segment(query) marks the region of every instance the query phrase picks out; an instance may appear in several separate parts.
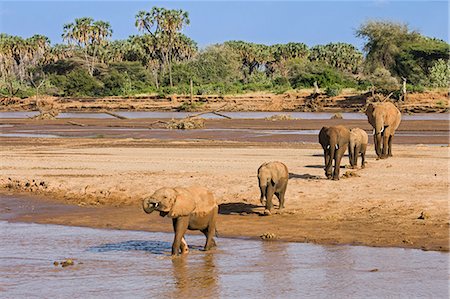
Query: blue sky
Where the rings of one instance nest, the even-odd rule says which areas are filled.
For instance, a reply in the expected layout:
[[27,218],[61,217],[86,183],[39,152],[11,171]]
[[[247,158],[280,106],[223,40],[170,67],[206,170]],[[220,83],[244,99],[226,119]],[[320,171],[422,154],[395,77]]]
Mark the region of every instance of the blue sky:
[[135,15],[140,10],[149,10],[154,6],[184,9],[190,13],[191,24],[183,32],[196,41],[200,47],[229,40],[242,40],[268,44],[292,42],[303,42],[310,46],[340,41],[351,43],[361,48],[363,41],[354,36],[355,29],[363,22],[370,19],[399,21],[409,24],[410,28],[417,30],[425,35],[448,40],[449,29],[448,18],[448,1],[396,1],[378,0],[374,1],[232,1],[225,2],[217,1],[137,1],[133,2],[111,1],[0,1],[0,32],[27,37],[37,33],[48,36],[53,43],[61,43],[62,26],[78,17],[88,16],[110,22],[114,31],[112,39],[124,39],[138,32],[134,26]]

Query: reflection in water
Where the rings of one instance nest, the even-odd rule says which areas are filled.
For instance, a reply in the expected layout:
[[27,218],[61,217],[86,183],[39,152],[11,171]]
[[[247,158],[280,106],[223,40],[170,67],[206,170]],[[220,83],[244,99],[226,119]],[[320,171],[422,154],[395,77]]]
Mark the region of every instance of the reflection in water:
[[[322,298],[335,297],[339,298],[430,297],[448,298],[448,253],[428,252],[395,248],[379,248],[340,246],[322,246],[298,243],[268,242],[220,238],[217,249],[207,252],[199,250],[204,243],[204,237],[199,235],[189,235],[188,243],[192,245],[189,255],[173,258],[169,255],[173,234],[118,230],[106,230],[63,226],[0,222],[0,230],[2,234],[2,244],[0,248],[0,284],[1,298],[26,298],[30,297],[49,298],[144,298],[292,298],[315,297]],[[75,262],[74,266],[63,268],[59,266],[55,267],[52,262],[72,258]]]
[[171,297],[178,298],[196,298],[200,297],[207,298],[215,298],[219,296],[217,283],[218,275],[214,261],[214,253],[210,252],[205,252],[195,260],[189,259],[189,255],[185,255],[172,259],[172,275],[175,280],[175,288]]

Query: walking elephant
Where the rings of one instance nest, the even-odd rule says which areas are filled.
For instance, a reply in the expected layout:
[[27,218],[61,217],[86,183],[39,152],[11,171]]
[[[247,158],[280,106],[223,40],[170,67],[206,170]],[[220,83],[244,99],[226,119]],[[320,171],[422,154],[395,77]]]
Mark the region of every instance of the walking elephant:
[[365,168],[365,155],[368,142],[368,137],[367,133],[363,130],[359,128],[354,128],[350,130],[349,153],[349,161],[352,168],[356,168],[357,166],[358,155],[361,154],[362,161],[361,164],[361,168]]
[[279,209],[283,209],[285,200],[285,194],[289,177],[289,173],[286,165],[277,161],[272,162],[267,162],[261,165],[258,169],[258,179],[261,196],[260,197],[261,204],[264,204],[264,198],[266,199],[265,206],[266,207],[265,214],[270,214],[273,207],[272,198],[274,194],[276,195],[279,200]]
[[[339,126],[324,127],[320,130],[319,135],[319,142],[324,150],[325,170],[325,174],[328,179],[339,180],[340,163],[343,156],[349,144],[350,138],[350,131],[345,127],[341,125],[337,125]],[[334,172],[332,169],[333,160],[335,161],[334,168]]]
[[396,130],[400,124],[401,120],[401,114],[395,105],[390,102],[384,102],[380,103],[372,103],[368,105],[366,112],[367,118],[368,116],[368,121],[374,129],[374,140],[375,150],[378,157],[382,159],[392,156],[392,141]]
[[185,240],[184,235],[187,230],[199,230],[207,237],[204,250],[208,250],[217,245],[213,238],[216,232],[216,220],[218,212],[218,206],[212,193],[203,187],[192,187],[184,188],[180,187],[170,188],[165,187],[157,190],[150,196],[143,199],[143,208],[145,212],[149,214],[156,210],[160,212],[160,216],[165,217],[166,215],[172,219],[175,234],[172,246],[172,255],[176,255],[188,252],[188,246]]

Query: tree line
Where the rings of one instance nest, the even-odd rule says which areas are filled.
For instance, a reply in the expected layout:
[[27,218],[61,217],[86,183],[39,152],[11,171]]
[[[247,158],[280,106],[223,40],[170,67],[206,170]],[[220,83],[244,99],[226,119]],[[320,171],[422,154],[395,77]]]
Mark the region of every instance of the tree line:
[[140,34],[130,36],[125,40],[111,40],[113,30],[108,22],[87,17],[79,18],[70,23],[64,25],[62,34],[63,44],[52,45],[47,37],[39,35],[26,38],[0,33],[0,95],[4,97],[25,97],[43,93],[56,96],[103,96],[157,93],[164,95],[173,93],[188,94],[192,85],[196,94],[233,94],[252,91],[269,91],[279,93],[292,89],[310,88],[316,86],[325,89],[329,95],[336,95],[344,88],[355,88],[362,92],[370,90],[382,93],[387,93],[398,90],[401,82],[406,80],[409,91],[423,91],[425,87],[448,87],[450,75],[449,57],[450,45],[445,41],[428,37],[409,29],[407,25],[388,21],[370,21],[363,23],[354,34],[366,41],[362,52],[349,43],[332,43],[310,47],[302,43],[293,42],[284,44],[267,45],[241,41],[229,41],[199,50],[197,43],[181,32],[190,23],[189,14],[185,11],[154,7],[148,11],[139,11],[135,17],[135,25]]

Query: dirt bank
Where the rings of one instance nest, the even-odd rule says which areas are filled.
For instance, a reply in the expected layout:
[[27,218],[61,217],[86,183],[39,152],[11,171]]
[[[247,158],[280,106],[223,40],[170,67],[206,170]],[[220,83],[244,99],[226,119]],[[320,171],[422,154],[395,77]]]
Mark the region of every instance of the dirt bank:
[[[314,91],[306,89],[282,94],[262,93],[253,93],[238,95],[206,95],[194,96],[192,100],[195,104],[190,107],[196,111],[206,111],[218,109],[225,111],[327,111],[334,112],[338,111],[355,112],[363,110],[370,94],[362,94],[353,90],[344,90],[341,95],[334,97],[323,95],[313,99],[311,95]],[[188,95],[174,95],[163,98],[156,95],[150,96],[118,97],[94,98],[66,98],[46,97],[53,104],[54,108],[62,112],[85,111],[117,111],[121,110],[130,111],[177,111],[183,103],[191,101]],[[448,91],[441,91],[431,91],[409,94],[405,102],[397,103],[399,108],[402,112],[449,112],[449,98]],[[35,97],[23,99],[0,99],[0,111],[28,111],[37,110]]]
[[[305,145],[295,144],[288,146],[281,144],[217,142],[219,141],[175,142],[150,140],[104,139],[4,139],[0,149],[1,161],[0,186],[4,192],[25,192],[51,198],[62,203],[68,203],[71,207],[51,212],[27,210],[17,216],[15,220],[102,227],[171,231],[170,220],[154,215],[145,215],[139,206],[141,197],[162,186],[201,184],[211,189],[221,204],[221,214],[219,218],[219,229],[222,236],[256,237],[267,232],[275,233],[280,240],[332,244],[357,244],[375,246],[394,246],[448,251],[449,222],[448,205],[448,147],[394,144],[394,158],[375,161],[372,146],[368,150],[368,167],[353,171],[356,175],[336,181],[324,180],[322,150],[315,144]],[[259,192],[256,179],[256,170],[262,162],[279,159],[287,164],[291,173],[286,200],[287,209],[280,215],[265,217],[258,216],[263,209],[259,204]],[[350,170],[342,169],[342,174]]]

